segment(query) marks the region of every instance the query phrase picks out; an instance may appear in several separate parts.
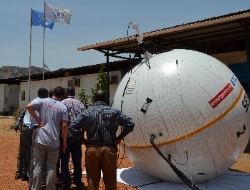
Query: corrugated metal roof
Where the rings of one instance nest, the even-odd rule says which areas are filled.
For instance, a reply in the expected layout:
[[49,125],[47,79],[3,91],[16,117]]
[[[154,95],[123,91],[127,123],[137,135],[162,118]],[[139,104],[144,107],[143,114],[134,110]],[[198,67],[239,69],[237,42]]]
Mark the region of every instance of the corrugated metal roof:
[[[188,23],[184,24],[143,33],[144,41],[151,51],[151,53],[163,52],[171,49],[180,48],[191,49],[203,52],[209,54],[213,54],[225,52],[237,51],[245,49],[245,27],[249,27],[250,17],[250,9],[229,14]],[[134,36],[124,37],[104,42],[100,42],[98,43],[76,48],[80,51],[84,51],[94,49],[104,53],[112,51],[111,56],[120,54],[125,53],[138,53],[139,49],[135,34]],[[130,44],[128,46],[128,38]],[[248,33],[249,36],[249,30]]]

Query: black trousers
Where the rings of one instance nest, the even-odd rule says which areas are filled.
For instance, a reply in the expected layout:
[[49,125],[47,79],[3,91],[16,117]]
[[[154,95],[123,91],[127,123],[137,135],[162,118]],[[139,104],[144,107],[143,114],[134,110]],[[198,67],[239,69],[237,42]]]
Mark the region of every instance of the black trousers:
[[72,159],[72,160],[74,168],[74,183],[77,187],[77,189],[82,189],[84,185],[82,181],[82,161],[81,163],[82,157],[82,143],[80,139],[71,137],[67,137],[67,149],[64,151],[66,152],[60,151],[61,163],[61,167],[63,184],[65,188],[70,188],[71,184],[71,178],[69,168],[69,161],[71,155]]
[[20,137],[20,141],[18,153],[17,167],[17,171],[23,175],[21,176],[25,176],[29,177],[30,174],[29,174],[31,158],[31,152],[32,134],[32,130],[30,130],[28,126],[23,125],[21,131]]

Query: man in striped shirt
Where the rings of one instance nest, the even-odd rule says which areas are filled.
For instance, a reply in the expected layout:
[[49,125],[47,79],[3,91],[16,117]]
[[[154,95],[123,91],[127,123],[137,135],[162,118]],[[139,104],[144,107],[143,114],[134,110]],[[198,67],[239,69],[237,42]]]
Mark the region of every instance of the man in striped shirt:
[[[62,186],[64,190],[70,189],[71,183],[71,178],[69,170],[69,163],[70,155],[71,153],[72,160],[74,167],[74,183],[77,187],[77,190],[81,190],[85,187],[82,181],[82,161],[81,163],[82,157],[82,144],[81,139],[77,138],[73,138],[70,130],[68,130],[67,139],[67,148],[64,152],[62,151],[60,152],[61,158],[61,165],[62,179],[63,181]],[[71,121],[73,121],[85,108],[84,104],[80,101],[74,98],[75,94],[75,88],[71,86],[66,89],[66,96],[68,97],[61,102],[67,107],[69,121],[68,122],[68,126],[70,125]]]
[[[71,121],[70,130],[76,135],[86,131],[87,135],[87,139],[84,139],[86,147],[85,158],[85,162],[87,175],[88,187],[89,190],[99,190],[99,183],[101,175],[101,170],[103,173],[103,178],[106,190],[115,190],[117,181],[116,172],[116,160],[117,156],[116,151],[117,151],[116,146],[126,135],[133,131],[134,123],[131,118],[125,115],[117,109],[111,107],[106,104],[107,93],[103,90],[97,90],[95,94],[95,102],[93,106],[88,109],[84,111],[72,122]],[[121,134],[116,138],[116,132],[119,126],[123,127]]]

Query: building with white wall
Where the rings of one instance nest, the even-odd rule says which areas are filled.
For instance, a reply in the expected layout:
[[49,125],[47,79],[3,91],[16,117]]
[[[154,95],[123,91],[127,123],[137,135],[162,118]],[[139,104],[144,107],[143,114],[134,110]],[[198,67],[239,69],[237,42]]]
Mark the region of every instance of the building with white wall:
[[[138,45],[135,35],[76,48],[80,51],[84,51],[93,49],[103,53],[106,57],[107,74],[109,79],[112,75],[117,76],[116,83],[111,82],[109,86],[110,100],[111,104],[117,87],[126,72],[143,59],[143,49],[147,48],[153,54],[159,53],[173,49],[189,49],[199,51],[213,56],[221,61],[229,67],[237,76],[247,92],[250,92],[250,85],[249,81],[250,71],[250,46],[249,42],[250,30],[248,26],[250,21],[250,9],[243,11],[197,21],[176,26],[143,33],[143,39],[145,43],[144,47]],[[42,81],[42,74],[36,74],[31,76],[30,86],[28,83],[28,76],[24,76],[7,79],[0,79],[0,114],[4,111],[9,111],[14,107],[22,107],[37,96],[37,92],[40,87],[44,87],[50,89],[59,85],[66,88],[72,81],[76,88],[77,95],[80,87],[84,87],[88,95],[95,86],[98,74],[101,64],[93,65],[70,69],[64,69],[45,73],[45,77]],[[124,61],[109,62],[109,57],[114,57],[122,59]]]
[[0,85],[0,115],[5,115],[12,114],[13,111],[18,108],[19,104],[18,95],[19,97],[19,85],[17,84],[13,84],[3,83],[1,84]]
[[[30,81],[30,93],[28,87],[28,82],[21,82],[20,85],[19,108],[20,107],[26,106],[29,101],[29,92],[30,94],[30,100],[32,100],[37,97],[37,93],[40,87],[41,88],[46,88],[49,90],[54,88],[57,86],[63,86],[61,87],[66,88],[69,86],[74,86],[76,91],[76,95],[75,98],[79,98],[78,93],[79,95],[80,89],[80,88],[84,88],[86,90],[86,94],[90,95],[91,93],[91,88],[96,88],[97,80],[99,73],[92,73],[94,74],[90,74],[73,76],[62,77],[36,81]],[[113,100],[116,89],[121,79],[121,72],[119,71],[112,71],[111,74],[117,76],[117,82],[110,84],[110,102],[114,101]]]

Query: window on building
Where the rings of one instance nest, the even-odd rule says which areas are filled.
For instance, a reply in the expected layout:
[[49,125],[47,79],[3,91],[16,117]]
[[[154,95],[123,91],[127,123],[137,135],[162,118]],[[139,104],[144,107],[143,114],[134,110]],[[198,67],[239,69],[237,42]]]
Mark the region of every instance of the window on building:
[[68,80],[68,86],[74,86],[74,80]]
[[80,79],[75,79],[74,82],[75,86],[81,87],[80,86]]
[[25,101],[25,91],[22,91],[21,94],[21,101]]

